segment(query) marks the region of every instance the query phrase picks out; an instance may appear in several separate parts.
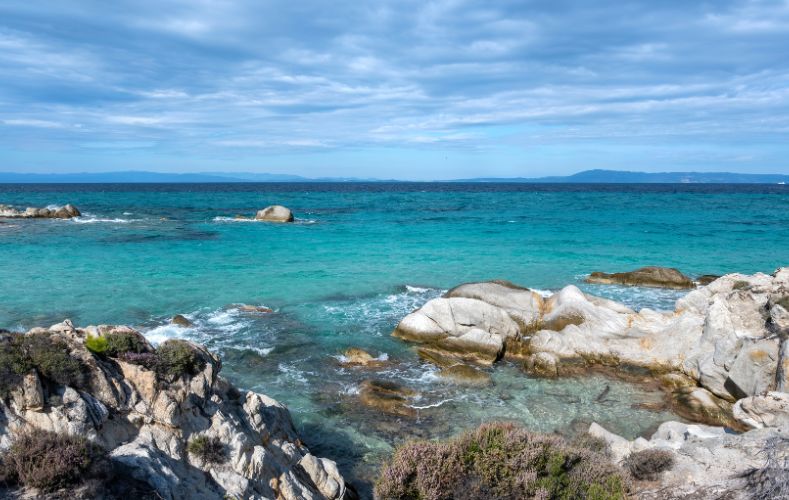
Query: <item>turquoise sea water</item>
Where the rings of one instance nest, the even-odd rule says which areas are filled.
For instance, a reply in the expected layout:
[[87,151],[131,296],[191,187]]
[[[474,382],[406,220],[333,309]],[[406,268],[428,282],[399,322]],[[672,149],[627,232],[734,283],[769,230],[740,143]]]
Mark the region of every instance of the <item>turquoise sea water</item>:
[[[225,374],[243,387],[260,391],[287,403],[307,442],[317,453],[335,458],[366,493],[374,470],[393,445],[406,438],[446,436],[490,419],[515,419],[539,431],[562,430],[594,420],[632,438],[673,416],[634,408],[633,404],[658,401],[661,394],[596,377],[553,381],[530,380],[516,364],[504,363],[490,370],[496,385],[486,389],[461,388],[438,381],[432,367],[419,362],[411,347],[388,336],[401,317],[444,290],[465,281],[501,278],[548,292],[570,283],[636,307],[671,308],[678,292],[631,288],[580,285],[584,275],[596,270],[619,271],[646,265],[676,266],[689,275],[764,271],[789,264],[789,189],[785,186],[561,186],[429,184],[234,184],[217,185],[0,185],[0,203],[27,206],[73,203],[84,212],[78,220],[6,220],[0,223],[0,328],[20,330],[70,319],[78,324],[123,323],[143,329],[153,341],[179,336],[203,342],[223,356]],[[418,419],[396,419],[359,407],[356,391],[364,378],[387,378],[413,387],[422,394]],[[250,215],[273,202],[293,208],[297,223],[282,225],[232,220],[235,214]],[[349,346],[363,347],[390,361],[378,370],[343,368],[336,358]],[[229,306],[242,303],[273,307],[274,314],[243,313]],[[194,320],[194,328],[170,327],[168,319],[179,312]],[[596,400],[607,384],[612,388],[604,401]]]

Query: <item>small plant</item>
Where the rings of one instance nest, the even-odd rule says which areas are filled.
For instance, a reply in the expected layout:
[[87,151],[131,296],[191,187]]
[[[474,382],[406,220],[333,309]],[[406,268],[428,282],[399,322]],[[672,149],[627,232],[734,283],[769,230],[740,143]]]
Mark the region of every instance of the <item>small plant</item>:
[[158,358],[156,369],[158,373],[165,376],[176,378],[185,375],[191,376],[196,374],[205,367],[205,361],[195,349],[187,342],[180,340],[167,340],[158,348],[156,353]]
[[103,336],[89,336],[85,340],[85,346],[91,353],[102,355],[106,353],[108,349],[108,339]]
[[484,424],[475,430],[443,443],[429,442],[412,442],[399,447],[390,461],[383,468],[374,489],[378,498],[405,500],[415,499],[438,500],[484,498],[517,499],[524,498],[551,498],[611,500],[626,498],[629,487],[624,472],[605,456],[593,450],[571,444],[557,436],[532,433],[511,423]]
[[218,437],[210,437],[203,435],[199,435],[188,442],[187,451],[192,455],[206,463],[213,464],[220,464],[226,462],[225,446]]
[[24,374],[30,371],[33,367],[32,362],[25,351],[21,334],[3,334],[0,338],[0,397],[4,398],[8,396],[13,387],[20,383]]
[[14,483],[48,492],[80,483],[85,480],[105,475],[110,468],[104,450],[82,437],[39,430],[33,430],[16,436],[3,460],[4,475],[7,482]]
[[153,370],[156,369],[159,357],[154,353],[145,352],[141,353],[129,352],[124,352],[119,355],[118,358],[125,362],[141,366],[147,369]]
[[641,480],[656,480],[663,471],[670,470],[674,465],[674,458],[673,453],[667,450],[655,449],[648,449],[632,453],[625,459],[624,464],[634,478]]

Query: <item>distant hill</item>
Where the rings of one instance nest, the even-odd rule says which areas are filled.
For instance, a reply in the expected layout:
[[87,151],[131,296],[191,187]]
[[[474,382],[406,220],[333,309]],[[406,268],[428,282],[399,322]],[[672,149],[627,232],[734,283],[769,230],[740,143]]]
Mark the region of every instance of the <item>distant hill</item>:
[[458,180],[455,182],[498,182],[521,183],[723,183],[727,184],[748,183],[758,183],[773,184],[783,182],[789,182],[789,175],[775,174],[750,174],[719,172],[675,172],[653,173],[607,170],[589,170],[566,176],[557,176],[533,178],[478,178]]
[[[142,171],[120,171],[122,172],[47,174],[10,173],[0,172],[0,183],[197,183],[260,182],[399,182],[394,180],[333,177],[310,178],[296,175],[241,172],[210,172],[177,174]],[[750,183],[762,183],[766,184],[789,183],[789,175],[775,174],[759,174],[688,172],[651,173],[607,170],[589,170],[566,176],[557,176],[533,178],[476,178],[451,180],[442,182],[497,183],[722,183],[727,184]]]

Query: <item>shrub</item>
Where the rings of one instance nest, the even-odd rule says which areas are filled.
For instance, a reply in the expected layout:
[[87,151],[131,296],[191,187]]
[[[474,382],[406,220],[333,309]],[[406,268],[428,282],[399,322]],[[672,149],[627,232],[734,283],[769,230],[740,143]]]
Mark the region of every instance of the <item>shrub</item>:
[[91,352],[97,354],[102,355],[106,353],[108,349],[108,339],[103,336],[88,336],[84,343],[86,348]]
[[148,351],[148,347],[144,341],[137,334],[130,332],[119,331],[107,333],[106,337],[108,344],[107,355],[115,357],[125,353],[144,353]]
[[625,459],[624,464],[634,478],[641,480],[656,480],[661,473],[672,468],[675,461],[672,451],[657,449],[648,449],[632,453]]
[[531,433],[512,424],[495,423],[483,425],[445,443],[425,442],[412,442],[399,447],[390,461],[384,465],[375,487],[376,497],[384,499],[425,499],[429,500],[487,498],[511,499],[534,498],[625,499],[627,494],[628,485],[622,470],[603,455],[590,449],[574,446],[557,436]]
[[19,383],[23,375],[35,368],[42,377],[61,385],[68,385],[78,387],[84,383],[83,366],[80,360],[71,356],[68,345],[64,342],[45,333],[36,334],[9,334],[0,338],[0,397],[7,397],[11,389]]
[[124,352],[119,355],[118,358],[128,363],[139,365],[149,369],[156,369],[158,362],[158,356],[154,353],[142,352],[144,353]]
[[82,437],[39,430],[33,430],[16,436],[4,458],[4,470],[7,482],[17,482],[22,486],[35,488],[47,492],[53,491],[66,486],[74,485],[89,479],[106,475],[109,467],[104,450]]
[[224,463],[226,459],[225,446],[218,437],[208,437],[203,434],[192,439],[187,446],[187,451],[192,455],[198,458],[205,463],[216,464]]
[[156,353],[158,358],[156,366],[156,371],[162,375],[175,378],[185,375],[194,375],[204,368],[206,362],[195,349],[187,342],[180,340],[167,340],[158,348]]

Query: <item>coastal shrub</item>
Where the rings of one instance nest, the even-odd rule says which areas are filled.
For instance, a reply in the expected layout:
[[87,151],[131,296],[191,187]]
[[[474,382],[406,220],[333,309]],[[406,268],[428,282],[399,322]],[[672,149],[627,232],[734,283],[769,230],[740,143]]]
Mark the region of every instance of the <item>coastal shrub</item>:
[[8,483],[17,483],[22,486],[35,488],[47,492],[106,475],[109,469],[109,464],[103,449],[82,437],[39,430],[32,430],[16,436],[3,459],[3,466],[5,478]]
[[136,334],[132,332],[117,331],[106,334],[107,344],[107,355],[115,357],[125,353],[144,353],[148,351],[148,347],[144,341]]
[[151,370],[156,369],[159,357],[154,353],[145,352],[141,353],[129,352],[124,352],[119,355],[118,358],[128,363],[139,365]]
[[156,354],[158,358],[156,366],[156,370],[162,375],[175,378],[185,375],[194,375],[204,368],[206,362],[195,349],[187,342],[180,340],[167,340],[157,349]]
[[80,386],[84,381],[84,368],[81,361],[71,355],[68,345],[63,341],[53,337],[46,333],[28,334],[3,334],[0,338],[0,397],[7,397],[11,389],[21,382],[22,376],[34,369],[43,377],[61,385]]
[[22,376],[33,368],[32,362],[25,352],[23,342],[21,342],[22,334],[12,334],[4,333],[0,338],[0,397],[4,398],[7,397],[12,389],[21,382]]
[[614,500],[626,498],[628,487],[624,472],[604,455],[594,450],[571,444],[558,436],[532,433],[513,424],[494,423],[487,424],[444,443],[420,441],[407,443],[398,448],[389,462],[383,466],[375,488],[376,498],[397,500],[418,499],[435,500],[487,498],[508,499],[545,498]]
[[33,365],[42,376],[58,384],[78,387],[82,385],[84,380],[83,367],[81,361],[72,356],[68,346],[64,341],[57,339],[46,333],[26,335],[23,336],[26,351]]
[[195,437],[188,442],[187,449],[188,452],[205,463],[214,464],[220,464],[226,461],[225,446],[218,437],[208,437],[204,435],[200,435]]
[[102,355],[106,353],[108,349],[108,341],[106,337],[102,336],[91,336],[89,335],[86,339],[84,343],[86,348],[92,353]]
[[649,449],[632,453],[626,457],[624,464],[634,478],[641,480],[656,480],[661,473],[672,468],[675,462],[673,453],[671,451],[658,449]]

